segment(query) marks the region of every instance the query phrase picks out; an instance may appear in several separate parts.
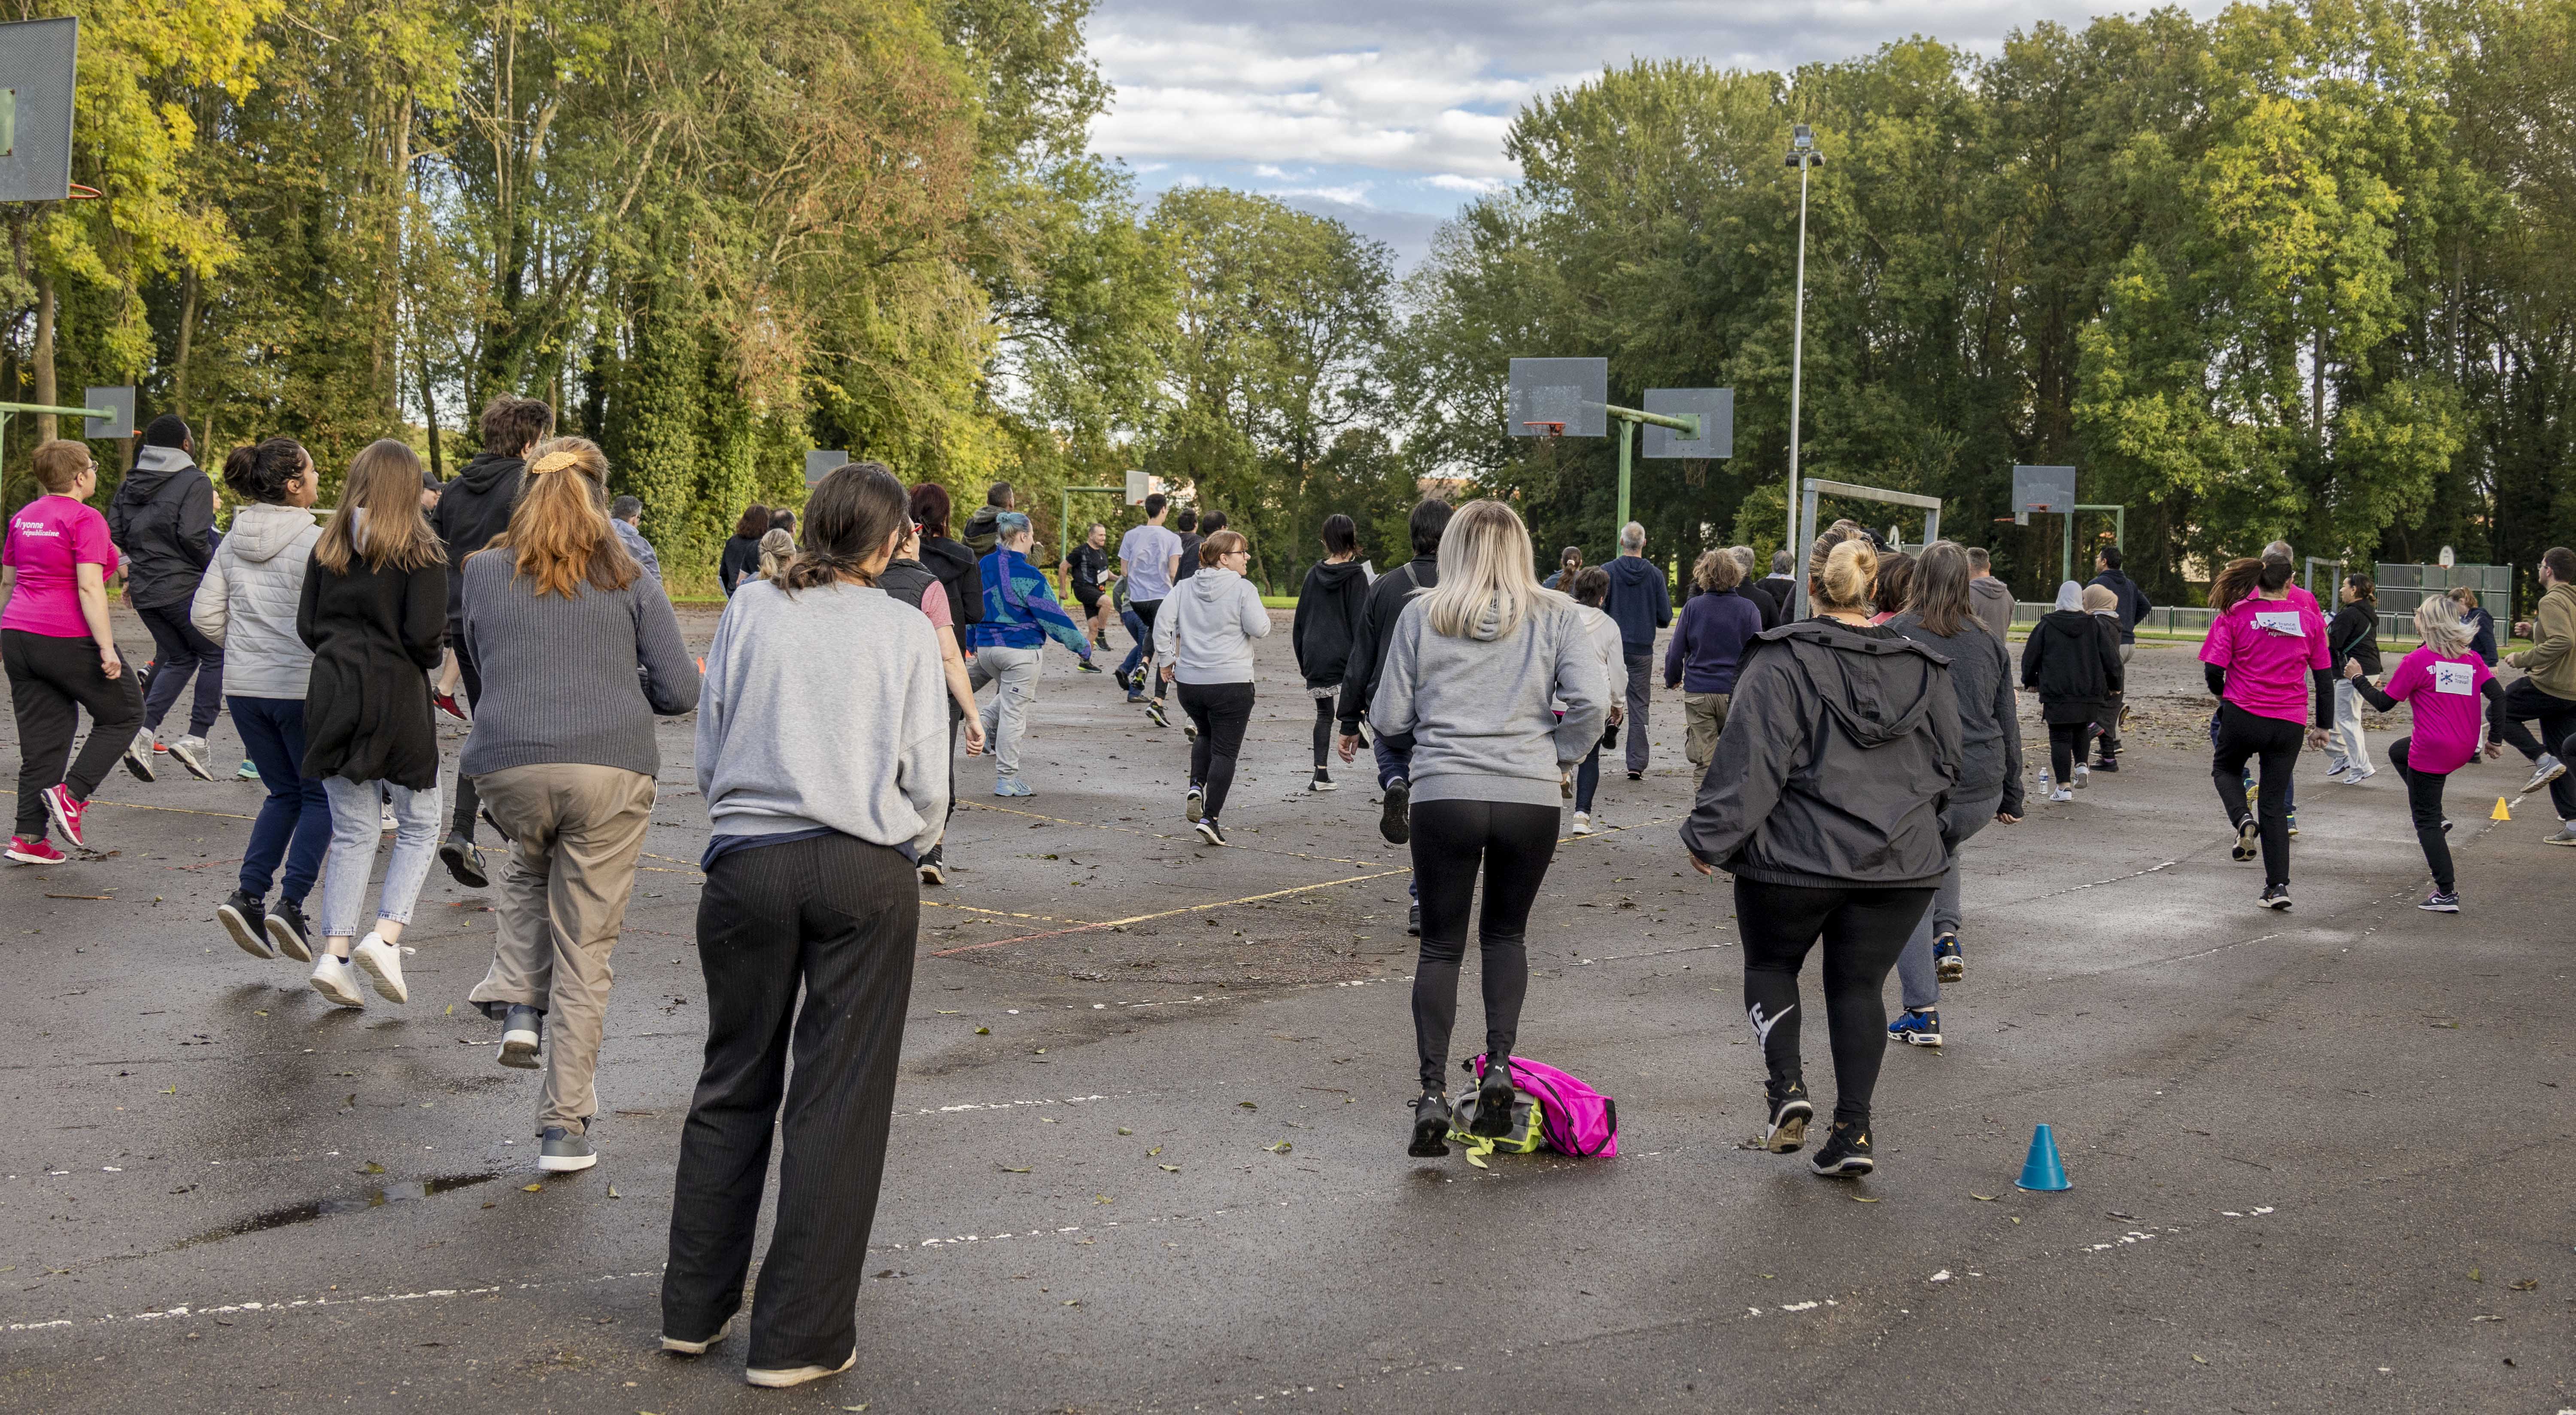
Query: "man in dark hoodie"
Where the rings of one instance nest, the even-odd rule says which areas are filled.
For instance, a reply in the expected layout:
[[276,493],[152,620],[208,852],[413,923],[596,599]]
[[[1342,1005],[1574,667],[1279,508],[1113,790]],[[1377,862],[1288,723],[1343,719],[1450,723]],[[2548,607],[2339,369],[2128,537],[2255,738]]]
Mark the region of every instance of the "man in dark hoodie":
[[1292,621],[1292,643],[1300,671],[1315,702],[1316,718],[1313,731],[1314,772],[1308,790],[1313,793],[1336,789],[1326,764],[1330,733],[1338,713],[1338,696],[1370,584],[1367,567],[1360,559],[1356,526],[1351,517],[1337,513],[1324,519],[1320,536],[1328,557],[1311,567],[1301,587]]
[[186,734],[169,745],[169,754],[196,778],[212,781],[204,739],[222,709],[222,648],[196,631],[190,620],[191,603],[213,553],[215,494],[210,478],[192,461],[193,439],[184,420],[166,413],[148,424],[134,468],[127,472],[106,513],[111,538],[126,559],[127,597],[152,636],[156,654],[145,699],[144,724],[125,754],[147,781],[158,727],[192,677],[197,681]]
[[1004,511],[1016,510],[1016,493],[1010,483],[1002,482],[989,487],[987,503],[970,516],[964,528],[964,542],[978,560],[991,555],[997,540],[998,518]]
[[1647,726],[1654,681],[1654,644],[1657,631],[1672,624],[1673,614],[1669,586],[1661,568],[1643,558],[1646,535],[1642,524],[1630,521],[1619,533],[1620,553],[1607,568],[1611,584],[1605,610],[1620,628],[1629,677],[1624,728],[1627,734],[1625,756],[1628,779],[1640,781],[1648,762]]
[[[1359,743],[1359,724],[1367,714],[1378,685],[1386,642],[1410,598],[1418,591],[1436,587],[1438,580],[1437,552],[1454,510],[1447,501],[1432,496],[1417,504],[1410,516],[1409,537],[1414,557],[1408,564],[1382,575],[1368,588],[1342,676],[1337,712],[1339,731],[1338,751],[1345,763],[1354,759]],[[1409,804],[1410,739],[1380,736],[1371,743],[1382,791],[1381,835],[1392,844],[1410,841]],[[1407,933],[1419,933],[1419,903],[1410,907]]]
[[[1770,564],[1771,574],[1759,582],[1760,586],[1772,599],[1779,608],[1781,622],[1787,622],[1795,604],[1796,582],[1794,578],[1795,556],[1786,549],[1773,552]],[[1777,627],[1775,623],[1766,627]]]
[[[486,406],[480,421],[482,448],[443,491],[432,521],[445,547],[448,567],[448,634],[454,669],[441,677],[442,696],[451,697],[460,679],[469,706],[479,700],[482,685],[478,667],[463,645],[463,561],[505,531],[525,480],[525,451],[552,432],[554,410],[542,401],[502,394]],[[458,775],[450,834],[440,848],[440,858],[460,884],[481,890],[489,884],[473,842],[479,798],[470,777]]]
[[[2143,590],[2122,572],[2122,552],[2116,547],[2104,547],[2097,555],[2097,575],[2089,583],[2110,589],[2117,598],[2118,658],[2124,666],[2132,659],[2135,645],[2135,627],[2153,607]],[[2094,771],[2117,772],[2117,756],[2121,748],[2121,720],[2125,713],[2124,694],[2115,693],[2107,706],[2100,735],[2099,758],[2093,765]]]

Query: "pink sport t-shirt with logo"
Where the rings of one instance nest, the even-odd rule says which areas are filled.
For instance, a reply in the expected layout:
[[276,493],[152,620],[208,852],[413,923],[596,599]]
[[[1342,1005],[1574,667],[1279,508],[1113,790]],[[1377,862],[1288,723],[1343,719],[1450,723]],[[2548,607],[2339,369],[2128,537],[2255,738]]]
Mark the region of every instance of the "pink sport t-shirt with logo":
[[2289,599],[2271,600],[2253,596],[2236,603],[2212,625],[2199,658],[2226,670],[2224,699],[2255,715],[2301,723],[2309,721],[2309,673],[2328,669],[2330,661],[2324,622],[2312,602],[2303,605]]
[[2410,702],[2414,729],[2408,757],[2412,769],[2439,774],[2454,772],[2474,758],[2479,744],[2482,696],[2485,683],[2495,675],[2474,653],[2451,657],[2439,656],[2427,645],[2407,653],[2387,682],[2386,697]]
[[78,601],[77,565],[100,564],[103,578],[113,578],[120,564],[103,515],[85,503],[66,496],[48,494],[28,503],[10,516],[0,561],[15,572],[15,587],[4,610],[0,610],[0,627],[48,637],[87,639],[91,634]]

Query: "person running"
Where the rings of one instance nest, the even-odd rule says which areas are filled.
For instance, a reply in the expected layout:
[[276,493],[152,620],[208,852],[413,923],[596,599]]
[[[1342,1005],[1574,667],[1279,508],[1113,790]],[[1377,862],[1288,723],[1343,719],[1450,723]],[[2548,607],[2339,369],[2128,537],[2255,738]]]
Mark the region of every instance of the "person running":
[[1621,627],[1628,676],[1625,763],[1629,781],[1640,781],[1649,759],[1648,729],[1654,678],[1653,649],[1656,632],[1672,624],[1673,612],[1669,588],[1662,569],[1643,558],[1647,532],[1641,524],[1632,521],[1621,529],[1618,554],[1608,568],[1612,588],[1605,609]]
[[1141,669],[1148,659],[1151,651],[1151,631],[1134,609],[1129,598],[1129,582],[1126,576],[1113,573],[1109,581],[1111,605],[1131,640],[1131,649],[1114,676],[1127,693],[1130,705],[1147,701],[1141,692]]
[[[2546,787],[2563,826],[2545,839],[2546,843],[2576,847],[2576,781],[2569,778],[2562,756],[2576,748],[2576,551],[2562,546],[2545,551],[2535,574],[2543,592],[2530,620],[2514,626],[2516,637],[2530,637],[2533,647],[2503,656],[2503,665],[2521,669],[2525,675],[2504,688],[2502,704],[2492,712],[2501,733],[2534,762],[2534,772],[2519,793],[2526,795]],[[2536,741],[2521,724],[2535,719],[2541,731]]]
[[961,533],[964,544],[981,560],[989,558],[1000,539],[1000,518],[1002,514],[1016,510],[1016,491],[1008,482],[998,482],[989,487],[986,503],[969,516]]
[[1830,1133],[1809,1164],[1817,1175],[1857,1178],[1874,1170],[1870,1106],[1888,1038],[1883,981],[1931,903],[1952,859],[1944,815],[1964,769],[1962,721],[1952,678],[1941,656],[1894,630],[1865,624],[1879,557],[1866,540],[1830,528],[1810,550],[1808,594],[1819,613],[1763,634],[1738,677],[1728,726],[1680,835],[1695,871],[1730,872],[1745,961],[1744,1003],[1766,1064],[1767,1150],[1790,1154],[1803,1147],[1814,1109],[1802,1074],[1798,976],[1808,953],[1822,941],[1825,997],[1837,1092]]
[[1543,588],[1569,594],[1572,590],[1574,581],[1584,567],[1584,557],[1580,546],[1568,545],[1561,549],[1558,569],[1541,582]]
[[2073,790],[2088,785],[2084,754],[2086,734],[2102,716],[2111,694],[2125,686],[2115,626],[2083,608],[2084,586],[2071,579],[2060,584],[2054,608],[2034,625],[2021,655],[2021,686],[2038,692],[2050,739],[2050,764],[2055,774],[2051,802],[2071,802]]
[[[387,438],[371,444],[352,460],[339,509],[317,539],[300,593],[296,632],[314,655],[305,710],[306,750],[299,774],[323,780],[333,826],[324,866],[318,929],[324,938],[310,980],[315,991],[343,1008],[365,1006],[359,969],[390,1002],[407,1002],[399,944],[438,846],[439,751],[431,715],[428,675],[440,666],[451,605],[440,537],[419,509],[420,465],[408,445]],[[374,927],[358,938],[359,919],[382,831],[380,813],[388,807],[397,822]]]
[[2372,577],[2357,572],[2347,575],[2339,588],[2340,607],[2327,627],[2331,670],[2335,676],[2333,725],[2329,736],[2327,775],[2351,786],[2377,774],[2368,759],[2366,734],[2360,715],[2359,679],[2345,671],[2348,664],[2358,664],[2362,676],[2375,677],[2383,671],[2379,648],[2379,618]]
[[1201,839],[1211,846],[1227,845],[1219,820],[1229,792],[1254,702],[1254,655],[1251,640],[1267,636],[1272,625],[1256,586],[1243,576],[1251,558],[1247,540],[1238,533],[1221,528],[1201,539],[1201,570],[1176,587],[1156,625],[1156,658],[1165,679],[1177,682],[1180,706],[1194,727],[1185,815]]
[[[1438,586],[1438,551],[1453,513],[1449,502],[1432,496],[1417,503],[1409,517],[1408,536],[1414,559],[1372,582],[1344,674],[1338,709],[1337,753],[1345,764],[1352,761],[1361,742],[1360,721],[1373,701],[1384,662],[1383,646],[1408,602],[1418,593]],[[1380,734],[1369,742],[1382,794],[1380,832],[1388,844],[1408,843],[1410,738],[1391,740]],[[1409,880],[1408,934],[1420,933],[1419,879]]]
[[1943,830],[1951,845],[1950,860],[1928,908],[1907,941],[1897,963],[1903,1013],[1887,1027],[1890,1037],[1917,1046],[1941,1047],[1940,984],[1964,980],[1966,965],[1959,937],[1962,921],[1959,849],[1988,823],[2015,824],[2025,811],[2021,748],[2010,653],[1974,610],[1972,568],[1962,546],[1937,540],[1920,554],[1908,606],[1886,626],[1946,659],[1959,709],[1962,752],[1959,780],[1943,810]]
[[696,734],[695,775],[712,824],[696,927],[709,1009],[704,1061],[681,1137],[661,1295],[661,1349],[676,1355],[702,1355],[725,1337],[743,1301],[775,1134],[781,1147],[775,1226],[753,1298],[746,1378],[753,1386],[786,1387],[849,1369],[856,1359],[855,1312],[882,1175],[919,927],[920,893],[913,862],[938,839],[947,813],[947,705],[941,654],[927,621],[874,584],[907,531],[905,487],[880,465],[852,462],[825,476],[808,498],[805,548],[782,581],[744,586],[729,605],[709,650]]
[[[2115,616],[2119,638],[2119,657],[2124,669],[2134,656],[2136,627],[2154,609],[2151,599],[2123,570],[2123,552],[2116,546],[2102,548],[2096,555],[2097,574],[2087,586],[2108,589],[2116,599]],[[2126,709],[2124,692],[2113,697],[2100,734],[2099,755],[2092,765],[2094,772],[2117,773]]]
[[546,1022],[553,1023],[536,1123],[542,1171],[571,1173],[595,1165],[596,1069],[612,976],[610,967],[652,812],[660,762],[654,718],[682,715],[697,705],[699,680],[663,586],[626,550],[607,514],[608,459],[588,439],[562,436],[528,450],[527,484],[504,531],[463,564],[465,649],[480,667],[486,689],[459,762],[511,847],[500,872],[493,962],[467,998],[504,1028],[498,1059],[503,1066],[536,1069]]
[[729,598],[745,581],[758,578],[760,543],[769,528],[770,509],[762,503],[754,502],[745,507],[731,536],[722,547],[719,564],[720,587]]
[[1984,547],[1968,547],[1967,552],[1973,575],[1971,583],[1972,605],[1979,619],[2000,642],[2007,642],[2014,617],[2014,601],[2009,585],[1992,573],[1990,553]]
[[[554,422],[553,408],[539,400],[503,395],[488,403],[479,421],[482,448],[442,494],[433,522],[443,550],[449,600],[446,639],[451,649],[440,675],[440,688],[450,703],[460,682],[469,709],[480,700],[480,671],[462,637],[462,582],[456,568],[506,528],[525,481],[525,451],[550,433]],[[459,774],[448,833],[438,847],[438,857],[459,884],[479,891],[490,884],[475,841],[479,798],[471,781]]]
[[144,717],[125,758],[138,776],[150,781],[159,725],[193,677],[196,685],[185,734],[168,745],[168,754],[199,780],[214,780],[205,739],[222,709],[224,651],[195,630],[189,612],[202,576],[214,553],[216,495],[207,474],[193,461],[193,438],[184,420],[166,413],[148,424],[133,468],[125,475],[105,514],[109,533],[124,555],[127,599],[153,638],[156,653],[144,694]]
[[1027,558],[1034,534],[1027,515],[1005,510],[997,516],[998,534],[995,549],[978,566],[986,595],[981,619],[967,635],[974,652],[968,677],[976,691],[987,683],[997,684],[995,700],[981,711],[983,736],[992,742],[998,770],[993,795],[1026,798],[1036,794],[1020,770],[1020,752],[1031,731],[1029,716],[1041,674],[1044,643],[1051,637],[1075,653],[1083,669],[1092,670],[1090,641],[1061,607],[1045,577]]
[[1307,788],[1311,793],[1337,790],[1328,770],[1328,757],[1340,687],[1372,581],[1361,556],[1355,521],[1339,512],[1326,518],[1320,531],[1327,558],[1311,566],[1302,584],[1292,622],[1292,647],[1307,690],[1314,702],[1313,773]]
[[1145,636],[1138,641],[1148,657],[1127,670],[1128,702],[1147,704],[1147,715],[1156,727],[1169,726],[1164,710],[1164,688],[1160,676],[1155,674],[1150,704],[1146,701],[1146,681],[1153,662],[1150,648],[1159,611],[1179,571],[1183,545],[1181,538],[1162,524],[1170,503],[1159,491],[1144,498],[1145,522],[1128,530],[1120,541],[1119,558],[1129,606],[1144,626]]
[[[1601,608],[1609,593],[1609,575],[1601,567],[1583,567],[1575,572],[1570,591],[1586,634],[1601,657],[1608,690],[1604,737],[1594,741],[1571,775],[1570,787],[1574,810],[1570,834],[1579,837],[1591,835],[1604,828],[1604,821],[1594,808],[1600,773],[1600,753],[1621,720],[1626,696],[1626,659],[1619,627]],[[1554,711],[1564,712],[1562,702],[1553,705]]]
[[1761,608],[1751,597],[1735,593],[1741,582],[1742,566],[1726,549],[1703,552],[1693,569],[1694,596],[1685,604],[1665,654],[1664,687],[1681,689],[1686,731],[1685,754],[1694,772],[1704,773],[1726,724],[1729,701],[1741,661],[1752,640],[1763,632]]
[[[237,945],[256,958],[312,962],[304,903],[317,880],[332,831],[331,810],[323,782],[300,771],[306,748],[305,715],[313,655],[297,632],[297,614],[312,555],[323,531],[309,510],[318,497],[319,476],[305,448],[292,438],[276,437],[231,452],[222,464],[225,483],[244,500],[192,600],[191,622],[198,634],[226,650],[227,707],[267,793],[250,830],[235,889],[217,908],[217,919]],[[282,888],[274,907],[265,902],[283,864]]]
[[[2234,859],[2253,859],[2258,845],[2267,877],[2260,905],[2280,911],[2290,908],[2287,788],[2301,745],[2301,722],[2308,717],[2311,680],[2314,688],[2313,724],[2305,734],[2307,746],[2323,748],[2331,718],[2333,698],[2325,624],[2314,608],[2290,599],[2291,562],[2269,555],[2254,568],[2250,591],[2244,584],[2241,560],[2225,568],[2210,590],[2213,606],[2228,598],[2200,651],[2210,691],[2221,699],[2212,774],[2237,836]],[[2241,784],[2249,757],[2260,761],[2258,811],[2248,812]]]
[[1094,521],[1086,527],[1083,541],[1068,554],[1065,562],[1067,590],[1082,607],[1085,631],[1096,649],[1108,650],[1111,646],[1106,638],[1103,598],[1103,583],[1109,572],[1110,559],[1105,549],[1107,532],[1104,523]]
[[2443,795],[2448,776],[2475,759],[2479,746],[2482,698],[2494,705],[2504,696],[2490,668],[2471,649],[2472,636],[2454,600],[2431,596],[2419,603],[2414,619],[2422,644],[2404,656],[2384,691],[2374,685],[2357,655],[2342,660],[2343,681],[2382,712],[2393,712],[2399,701],[2410,701],[2414,732],[2390,744],[2388,758],[2407,788],[2411,819],[2432,876],[2433,890],[2418,906],[2428,912],[2458,913],[2460,904],[2447,836],[2452,824],[2443,816]]
[[1509,1066],[1528,980],[1525,927],[1556,847],[1561,776],[1598,743],[1610,698],[1598,651],[1573,605],[1536,583],[1532,543],[1521,519],[1503,502],[1477,499],[1459,508],[1438,543],[1439,586],[1404,606],[1390,630],[1368,717],[1379,738],[1409,738],[1410,844],[1423,907],[1420,955],[1412,994],[1421,1094],[1415,1104],[1410,1155],[1443,1156],[1454,1115],[1444,1080],[1462,962],[1479,873],[1485,886],[1479,938],[1486,1035],[1472,1131],[1485,1136],[1507,1133],[1515,1091]]
[[1203,539],[1199,511],[1194,507],[1184,507],[1175,518],[1174,527],[1180,538],[1180,550],[1174,576],[1174,585],[1194,574],[1199,562],[1198,551]]
[[[965,733],[967,756],[980,755],[985,741],[969,671],[958,644],[944,586],[919,560],[923,526],[917,521],[907,521],[905,541],[878,576],[878,586],[902,602],[918,605],[937,631],[944,679]],[[919,855],[916,868],[924,884],[945,885],[944,831],[941,839]],[[870,461],[859,465],[884,469],[882,463]],[[952,752],[951,783],[954,777]]]
[[[96,466],[83,442],[59,438],[37,446],[30,467],[43,493],[9,515],[4,549],[0,549],[0,653],[9,682],[21,761],[17,788],[15,832],[6,849],[7,858],[20,864],[61,864],[68,858],[48,838],[48,824],[76,849],[87,847],[83,819],[92,791],[129,748],[144,714],[143,697],[119,656],[109,615],[107,582],[121,566],[106,518],[86,503],[97,487]],[[75,758],[72,745],[80,711],[89,712],[93,728]]]

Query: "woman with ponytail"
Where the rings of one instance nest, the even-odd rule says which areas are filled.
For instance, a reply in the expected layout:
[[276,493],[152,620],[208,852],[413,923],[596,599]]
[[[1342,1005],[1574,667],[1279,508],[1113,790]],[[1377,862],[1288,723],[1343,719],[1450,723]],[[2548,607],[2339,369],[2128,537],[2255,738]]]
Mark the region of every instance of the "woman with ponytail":
[[[2237,837],[2232,856],[2242,862],[2261,854],[2267,880],[2258,904],[2276,910],[2289,909],[2289,837],[2293,828],[2290,782],[2302,744],[2302,722],[2312,719],[2304,744],[2322,748],[2332,725],[2334,690],[2326,625],[2312,599],[2299,603],[2290,596],[2291,562],[2285,556],[2267,554],[2254,570],[2251,587],[2244,586],[2240,561],[2227,566],[2211,590],[2211,603],[2222,610],[2211,627],[2200,655],[2210,691],[2221,700],[2214,729],[2213,778]],[[2243,783],[2249,759],[2260,759],[2260,778],[2256,809],[2248,810]]]
[[1891,629],[1867,624],[1880,559],[1866,539],[1838,525],[1814,542],[1807,589],[1816,615],[1759,634],[1738,673],[1728,721],[1681,836],[1698,873],[1730,872],[1745,963],[1744,1001],[1768,1069],[1766,1147],[1779,1154],[1802,1149],[1814,1110],[1802,1076],[1798,974],[1819,941],[1837,1094],[1832,1130],[1810,1164],[1820,1176],[1859,1177],[1875,1168],[1869,1129],[1873,1091],[1888,1039],[1883,984],[1948,869],[1955,841],[1945,811],[1964,768],[1962,719],[1946,656]]

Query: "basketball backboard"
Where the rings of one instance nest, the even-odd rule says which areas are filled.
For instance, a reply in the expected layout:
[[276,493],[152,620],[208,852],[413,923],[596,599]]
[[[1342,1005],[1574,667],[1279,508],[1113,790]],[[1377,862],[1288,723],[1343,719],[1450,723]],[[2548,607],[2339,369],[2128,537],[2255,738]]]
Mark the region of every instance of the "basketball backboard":
[[1129,505],[1141,506],[1150,494],[1163,490],[1162,479],[1139,469],[1130,469],[1125,472],[1125,502]]
[[1598,437],[1607,435],[1607,367],[1605,358],[1513,358],[1510,362],[1509,406],[1506,431],[1513,436],[1555,436]]
[[2038,465],[2015,465],[2013,469],[2012,502],[2011,508],[2017,524],[2028,524],[2027,516],[2034,513],[2071,514],[2076,504],[2076,469],[2072,466]]
[[1686,439],[1679,433],[1653,424],[1645,425],[1641,456],[1648,458],[1732,458],[1732,389],[1646,389],[1643,394],[1643,411],[1664,416],[1698,416],[1702,433],[1697,440]]
[[845,450],[819,450],[810,450],[805,454],[804,475],[806,484],[810,488],[816,485],[832,471],[850,462],[851,458]]
[[69,196],[78,22],[73,16],[0,24],[0,201],[61,201]]
[[115,415],[109,418],[87,418],[82,436],[86,439],[121,439],[140,435],[135,387],[129,385],[111,388],[92,387],[85,390],[83,407],[113,410]]

